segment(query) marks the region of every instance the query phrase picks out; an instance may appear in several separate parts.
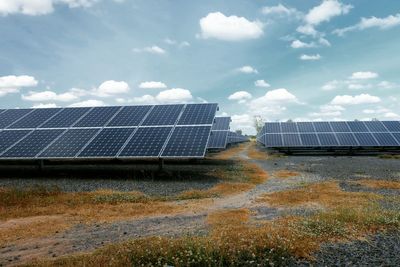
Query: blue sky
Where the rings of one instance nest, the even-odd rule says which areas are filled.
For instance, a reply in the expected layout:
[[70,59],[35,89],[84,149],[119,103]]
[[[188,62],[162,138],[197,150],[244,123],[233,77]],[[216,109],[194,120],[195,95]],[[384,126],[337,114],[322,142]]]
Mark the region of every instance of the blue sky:
[[223,1],[207,0],[197,1],[175,0],[1,0],[0,5],[0,102],[1,108],[169,103],[186,102],[219,102],[221,114],[233,116],[233,129],[240,129],[253,134],[253,118],[260,115],[263,120],[345,120],[378,118],[384,120],[400,119],[400,2],[396,0],[369,1],[361,0],[227,0]]

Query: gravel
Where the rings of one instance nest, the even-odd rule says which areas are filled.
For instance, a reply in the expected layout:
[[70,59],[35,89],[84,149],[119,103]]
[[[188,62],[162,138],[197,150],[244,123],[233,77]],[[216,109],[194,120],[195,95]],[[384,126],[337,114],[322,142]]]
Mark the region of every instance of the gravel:
[[349,192],[369,192],[387,196],[393,196],[400,195],[400,190],[396,189],[379,189],[371,188],[357,184],[356,184],[343,181],[339,183],[339,185],[342,190]]
[[315,256],[316,260],[310,263],[306,262],[299,263],[300,266],[381,266],[400,266],[400,234],[399,230],[394,232],[382,233],[372,236],[364,241],[358,241],[347,243],[335,243],[323,245],[320,251]]

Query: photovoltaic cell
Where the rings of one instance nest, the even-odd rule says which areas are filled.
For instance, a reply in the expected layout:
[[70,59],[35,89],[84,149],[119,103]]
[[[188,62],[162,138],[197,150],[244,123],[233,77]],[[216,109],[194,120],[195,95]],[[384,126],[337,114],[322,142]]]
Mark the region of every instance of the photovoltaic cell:
[[83,129],[70,129],[61,136],[44,151],[37,157],[42,158],[68,158],[75,157],[77,154],[87,143],[100,129],[89,128]]
[[48,120],[54,115],[62,109],[50,108],[48,109],[35,109],[30,113],[20,120],[16,122],[7,128],[14,129],[35,128],[39,127],[42,124]]
[[207,145],[211,129],[211,126],[194,126],[192,127],[176,127],[173,132],[162,154],[163,157],[203,157],[205,153],[205,149]]
[[208,148],[225,148],[226,146],[228,134],[228,131],[212,131],[210,136],[208,144]]
[[39,127],[40,128],[67,128],[72,126],[80,118],[90,110],[90,108],[65,108],[48,121]]
[[349,133],[336,133],[336,135],[340,145],[343,146],[358,146],[357,140],[354,138],[353,134]]
[[51,143],[55,139],[65,131],[61,129],[54,129],[50,130],[36,130],[34,131],[8,150],[3,153],[0,157],[7,158],[33,158]]
[[346,122],[330,122],[332,128],[334,132],[351,132],[351,131]]
[[307,133],[311,133],[315,132],[314,127],[312,122],[298,122],[297,124],[299,131],[300,132]]
[[338,146],[339,144],[335,137],[336,136],[332,133],[320,133],[318,134],[317,134],[321,144],[321,146],[326,147],[331,147]]
[[187,104],[179,120],[178,125],[192,125],[213,124],[214,119],[217,108],[217,104]]
[[389,131],[394,132],[400,132],[400,122],[398,121],[384,121],[382,122]]
[[379,145],[371,133],[354,133],[355,136],[358,141],[359,145],[362,146],[377,146]]
[[276,122],[271,122],[273,123],[268,123],[264,126],[266,126],[265,132],[268,133],[279,133],[283,132],[281,130],[280,123]]
[[364,121],[365,124],[371,132],[387,132],[387,130],[383,124],[379,121]]
[[0,132],[0,154],[5,150],[14,144],[25,136],[32,131],[30,130],[5,130]]
[[215,121],[212,127],[212,130],[218,130],[225,131],[229,131],[231,118],[229,117],[215,117]]
[[283,133],[296,133],[298,132],[297,128],[296,123],[284,122],[285,123],[281,123],[282,134]]
[[321,133],[332,132],[332,130],[330,126],[329,122],[315,122],[313,123],[317,133]]
[[158,157],[173,127],[147,127],[145,128],[138,128],[134,134],[120,154],[119,157]]
[[184,105],[156,105],[152,110],[145,120],[142,125],[146,126],[161,125],[159,126],[168,125],[175,125],[176,121],[177,121],[180,114]]
[[110,122],[107,126],[109,127],[116,126],[138,126],[145,116],[148,113],[152,106],[125,106]]
[[393,135],[399,144],[400,144],[400,133],[393,133]]
[[396,141],[390,133],[373,133],[374,136],[380,145],[381,146],[399,146],[400,144],[396,142]]
[[363,122],[359,121],[349,121],[348,124],[352,132],[369,132],[368,128],[367,128]]
[[0,114],[0,128],[5,128],[15,122],[22,117],[30,112],[32,112],[32,109],[9,109],[11,110],[6,110],[6,111]]
[[103,157],[108,158],[112,158],[116,157],[118,153],[127,140],[136,128],[103,128],[101,132],[92,140],[78,156],[78,157],[95,158],[99,158]]
[[288,147],[297,146],[302,146],[300,138],[298,134],[282,134],[284,146]]
[[119,107],[95,107],[74,125],[73,127],[103,127],[116,113],[121,108]]
[[318,139],[317,135],[315,134],[300,134],[300,138],[304,146],[318,146],[320,145]]

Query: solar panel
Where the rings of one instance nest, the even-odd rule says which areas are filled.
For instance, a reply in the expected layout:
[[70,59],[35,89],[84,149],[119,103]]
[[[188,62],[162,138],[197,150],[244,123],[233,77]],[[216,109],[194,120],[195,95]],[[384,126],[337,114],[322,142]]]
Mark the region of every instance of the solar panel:
[[122,151],[119,156],[122,157],[158,157],[173,127],[148,127],[144,128],[139,128],[134,134]]
[[381,146],[399,146],[400,144],[400,143],[397,143],[397,142],[394,138],[390,133],[373,133],[374,136],[378,142]]
[[269,136],[268,134],[268,139],[266,135],[265,138],[264,142],[266,146],[271,147],[281,147],[283,146],[282,135],[280,134],[270,134]]
[[145,120],[142,125],[150,126],[153,125],[175,125],[178,118],[184,106],[185,105],[156,105],[152,110]]
[[348,125],[350,128],[352,132],[368,132],[368,129],[363,122],[359,121],[350,121],[349,120]]
[[349,127],[346,122],[330,122],[332,128],[334,132],[351,132],[350,128]]
[[41,158],[71,158],[75,157],[80,150],[92,139],[99,130],[95,128],[81,128],[77,129],[70,129],[63,134],[56,140],[37,157]]
[[213,124],[214,117],[217,110],[217,104],[187,104],[179,120],[178,125],[194,125],[209,124]]
[[117,157],[117,155],[120,150],[136,128],[104,128],[98,134],[83,150],[78,156],[80,158],[84,157],[87,158],[112,158]]
[[66,128],[70,127],[76,122],[91,109],[89,108],[66,108],[64,109],[49,120],[40,126],[39,128]]
[[300,134],[300,138],[303,145],[306,146],[320,146],[318,138],[316,134]]
[[339,142],[339,145],[342,146],[349,146],[353,147],[355,146],[359,146],[358,142],[357,141],[354,137],[352,133],[336,133],[336,136]]
[[332,132],[332,129],[329,123],[330,122],[315,122],[313,123],[316,131],[317,132],[319,133]]
[[298,131],[296,124],[296,123],[282,122],[284,123],[281,123],[282,134],[283,133],[297,133]]
[[315,132],[315,130],[312,122],[301,122],[297,123],[297,124],[299,131],[300,132],[307,133],[311,133]]
[[120,107],[96,107],[92,109],[87,114],[76,123],[73,127],[101,127],[105,126],[108,121],[122,108]]
[[126,106],[122,108],[122,110],[106,125],[109,127],[114,126],[138,126],[145,116],[148,113],[152,106]]
[[14,123],[20,119],[24,116],[33,111],[33,109],[9,109],[11,110],[6,110],[6,111],[0,114],[0,128],[5,128],[11,124]]
[[5,150],[31,132],[31,130],[5,130],[0,132],[0,154]]
[[284,146],[288,147],[297,146],[302,146],[302,144],[300,138],[298,134],[282,134],[283,140],[283,142]]
[[207,145],[211,130],[211,126],[189,126],[187,127],[176,127],[173,132],[167,144],[167,145],[162,153],[162,157],[203,157],[205,153],[205,149]]
[[387,132],[387,130],[383,124],[379,121],[364,121],[365,124],[371,132]]
[[399,144],[400,144],[400,133],[393,133],[394,138],[396,139]]
[[400,132],[400,122],[398,121],[384,121],[382,122],[387,129],[392,132]]
[[33,131],[23,139],[7,150],[0,157],[7,158],[33,158],[40,152],[45,148],[55,139],[65,131],[61,129],[53,129],[49,130],[37,130]]
[[230,117],[215,117],[215,120],[213,125],[212,128],[213,131],[218,131],[216,130],[223,131],[229,131],[231,119]]
[[57,113],[61,111],[61,109],[51,108],[47,109],[35,109],[30,113],[21,119],[17,121],[7,128],[14,129],[36,128],[38,127],[42,124],[48,120]]
[[334,134],[332,133],[319,133],[317,135],[320,141],[320,143],[322,147],[332,147],[339,146],[339,144]]
[[272,123],[268,123],[264,126],[266,127],[265,132],[268,133],[279,133],[283,132],[281,130],[280,123],[276,122],[270,122]]
[[379,146],[379,145],[371,133],[354,133],[355,136],[358,141],[359,145],[362,146]]
[[212,131],[210,136],[208,144],[208,148],[213,148],[217,149],[218,148],[222,148],[222,149],[226,147],[228,135],[228,131]]

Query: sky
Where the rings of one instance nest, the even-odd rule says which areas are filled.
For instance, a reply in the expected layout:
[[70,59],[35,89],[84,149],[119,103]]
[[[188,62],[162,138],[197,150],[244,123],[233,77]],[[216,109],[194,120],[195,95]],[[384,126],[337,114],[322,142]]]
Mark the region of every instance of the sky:
[[219,102],[219,115],[232,116],[231,129],[242,129],[245,133],[254,134],[254,117],[260,118],[264,121],[281,121],[372,120],[400,120],[400,0],[367,1],[363,0],[105,0],[0,0],[0,108],[7,108],[122,105]]

